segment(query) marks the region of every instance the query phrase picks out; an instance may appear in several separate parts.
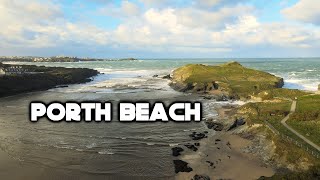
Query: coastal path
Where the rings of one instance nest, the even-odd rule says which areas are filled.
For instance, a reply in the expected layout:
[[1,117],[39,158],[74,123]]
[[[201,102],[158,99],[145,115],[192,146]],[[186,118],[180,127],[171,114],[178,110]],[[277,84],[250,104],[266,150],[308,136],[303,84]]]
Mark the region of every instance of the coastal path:
[[289,119],[290,115],[294,113],[296,109],[296,104],[298,103],[294,100],[293,102],[292,100],[292,103],[291,107],[290,112],[285,118],[281,120],[281,124],[287,128],[289,130],[311,146],[318,150],[320,153],[320,147],[306,138],[298,132],[292,128],[288,125],[286,123],[287,120]]

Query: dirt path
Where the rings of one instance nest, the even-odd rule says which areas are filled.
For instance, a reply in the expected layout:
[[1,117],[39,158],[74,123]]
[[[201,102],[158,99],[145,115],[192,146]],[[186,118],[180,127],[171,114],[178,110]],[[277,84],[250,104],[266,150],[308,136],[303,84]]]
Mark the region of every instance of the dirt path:
[[282,125],[284,125],[286,128],[299,137],[307,143],[316,149],[320,152],[320,147],[306,138],[298,132],[292,128],[288,125],[286,123],[287,120],[289,119],[290,115],[294,113],[296,109],[296,106],[297,102],[295,101],[293,101],[291,106],[290,113],[281,121]]

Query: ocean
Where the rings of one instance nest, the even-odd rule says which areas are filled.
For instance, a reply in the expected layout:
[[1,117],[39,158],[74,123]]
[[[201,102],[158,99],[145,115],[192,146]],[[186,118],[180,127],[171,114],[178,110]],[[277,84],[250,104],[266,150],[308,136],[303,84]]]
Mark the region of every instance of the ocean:
[[[177,145],[182,145],[191,141],[188,135],[194,131],[203,131],[207,130],[204,123],[176,123],[172,122],[164,123],[159,122],[153,123],[121,123],[114,119],[109,123],[102,122],[82,123],[53,123],[43,118],[36,123],[30,123],[28,110],[30,101],[42,101],[46,102],[59,101],[108,101],[116,104],[120,101],[147,101],[151,102],[162,101],[167,104],[177,101],[202,101],[204,109],[204,116],[210,118],[216,118],[215,108],[229,102],[218,102],[211,100],[206,100],[196,95],[185,94],[172,90],[168,85],[169,81],[160,77],[170,73],[174,69],[182,65],[195,63],[213,65],[230,61],[230,59],[143,59],[135,61],[109,61],[66,63],[16,63],[20,64],[31,64],[48,66],[79,67],[96,69],[102,73],[94,78],[90,83],[71,85],[67,87],[51,89],[46,91],[28,93],[0,99],[0,148],[13,158],[18,160],[22,163],[28,163],[36,166],[60,169],[67,172],[84,174],[93,178],[102,176],[116,178],[132,177],[158,179],[169,179],[175,177],[174,168],[172,163],[171,148]],[[299,89],[315,91],[320,83],[320,58],[303,58],[267,59],[233,59],[248,67],[268,72],[284,78],[286,88]],[[228,103],[241,104],[241,102],[230,102]],[[214,132],[210,132],[209,136],[214,136]],[[160,78],[152,77],[157,74]]]

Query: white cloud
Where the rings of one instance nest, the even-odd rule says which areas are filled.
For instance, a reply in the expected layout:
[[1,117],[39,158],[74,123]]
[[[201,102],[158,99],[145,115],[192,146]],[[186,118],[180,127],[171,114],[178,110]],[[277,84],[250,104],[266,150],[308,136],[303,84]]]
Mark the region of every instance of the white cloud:
[[202,7],[212,8],[212,7],[220,5],[237,5],[237,4],[248,0],[194,0],[194,4],[198,5]]
[[141,2],[147,6],[152,7],[160,7],[168,5],[173,2],[169,0],[140,0],[140,2]]
[[58,22],[63,16],[63,14],[58,6],[48,2],[45,3],[41,1],[33,1],[29,2],[25,1],[16,1],[2,0],[0,3],[0,30],[1,28],[0,35],[4,43],[8,45],[13,44],[19,45],[22,43],[30,42],[30,44],[36,44],[40,46],[48,40],[48,35],[42,33],[43,29],[50,28],[51,24]]
[[320,31],[316,30],[312,30],[296,25],[291,25],[287,23],[259,23],[254,16],[247,16],[240,18],[238,23],[230,25],[223,31],[213,33],[213,39],[222,43],[232,43],[233,46],[242,45],[246,46],[265,45],[272,45],[278,47],[291,47],[302,48],[319,47],[320,43],[317,43],[320,39],[319,40]]
[[124,18],[132,16],[136,16],[140,14],[140,8],[135,4],[131,2],[124,0],[126,1],[122,1],[120,7],[115,6],[115,5],[110,3],[108,4],[104,7],[99,10],[101,14],[113,17]]
[[239,6],[229,7],[224,7],[212,12],[213,11],[209,11],[200,9],[191,8],[183,9],[178,12],[179,20],[184,25],[190,27],[196,27],[201,26],[209,28],[224,28],[227,23],[231,23],[234,22],[240,17],[254,11],[254,8],[247,6],[237,5]]
[[[18,1],[0,0],[0,41],[1,53],[6,49],[19,48],[40,49],[49,48],[58,52],[67,48],[72,49],[82,47],[89,52],[99,49],[103,52],[107,49],[114,49],[121,51],[167,52],[186,53],[205,53],[209,54],[220,53],[228,54],[240,51],[252,52],[255,47],[267,47],[277,49],[293,48],[297,50],[320,48],[320,27],[315,27],[296,25],[289,22],[261,22],[255,13],[254,7],[238,3],[234,5],[230,3],[226,6],[222,5],[224,0],[206,2],[218,7],[211,9],[196,6],[184,7],[164,6],[160,8],[145,7],[145,9],[139,7],[131,1],[123,1],[117,6],[109,3],[100,11],[107,15],[116,16],[121,22],[112,29],[99,27],[92,22],[70,21],[65,15],[60,6],[49,1],[32,0],[28,1],[24,0]],[[152,0],[148,3],[161,3],[156,0]],[[239,2],[242,0],[236,0],[232,2]]]
[[126,13],[128,15],[132,15],[130,16],[137,15],[140,13],[140,10],[138,6],[133,3],[132,3],[128,1],[123,1],[122,4],[122,12]]
[[282,14],[284,14],[287,18],[303,22],[307,23],[311,23],[316,25],[320,25],[320,1],[316,0],[300,0],[294,5],[283,10],[282,9]]

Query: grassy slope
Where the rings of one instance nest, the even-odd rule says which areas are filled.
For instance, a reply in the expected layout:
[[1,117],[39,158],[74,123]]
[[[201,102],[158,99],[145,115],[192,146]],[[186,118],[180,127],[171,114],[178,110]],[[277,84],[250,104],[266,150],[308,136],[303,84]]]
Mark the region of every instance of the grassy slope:
[[275,88],[281,86],[281,78],[275,76],[268,73],[247,68],[242,66],[236,62],[232,62],[217,66],[207,66],[199,64],[195,64],[187,65],[177,69],[173,73],[173,77],[174,81],[181,82],[187,84],[195,84],[196,88],[202,89],[207,86],[210,86],[214,82],[218,84],[220,90],[227,92],[229,94],[237,94],[238,96],[245,97],[261,91]]
[[258,124],[263,124],[265,119],[266,120],[273,122],[279,121],[279,122],[289,113],[291,102],[286,100],[277,100],[279,101],[262,102],[250,103],[244,104],[246,105],[241,106],[238,112],[243,116],[247,116],[247,121],[249,125]]
[[[319,98],[312,98],[305,95],[310,93],[296,90],[282,89],[276,89],[268,91],[268,98],[266,99],[271,99],[273,101],[267,101],[252,103],[248,103],[242,106],[238,110],[238,115],[246,116],[247,121],[249,126],[255,124],[263,124],[263,121],[266,120],[278,131],[283,135],[288,136],[302,144],[306,147],[313,148],[307,144],[281,124],[281,120],[289,113],[291,105],[291,101],[287,99],[292,99],[296,97],[300,100],[300,104],[302,104],[302,114],[308,114],[308,112],[314,110],[316,107],[316,105],[306,101],[307,100],[313,99],[313,102],[320,102],[320,101],[315,100]],[[275,152],[275,158],[279,162],[283,162],[287,164],[291,164],[298,167],[302,164],[308,163],[313,165],[310,169],[306,171],[278,173],[270,178],[264,178],[267,179],[291,179],[294,177],[300,177],[297,179],[312,179],[320,173],[320,161],[303,149],[299,147],[292,142],[285,139],[273,133],[264,125],[264,131],[268,139],[272,140],[276,147]],[[300,129],[304,130],[306,124],[302,125],[303,121],[300,125]],[[316,131],[316,127],[310,127],[312,131]],[[280,97],[278,99],[274,97]]]
[[262,100],[269,100],[277,97],[282,98],[290,99],[292,100],[296,98],[296,97],[300,97],[305,95],[312,94],[304,91],[291,89],[280,88],[276,88],[278,89],[272,89],[260,92],[257,96],[258,97],[262,98]]
[[292,115],[287,123],[299,132],[310,140],[318,145],[320,145],[320,95],[312,95],[308,96],[303,96],[299,98],[298,99],[296,112]]

